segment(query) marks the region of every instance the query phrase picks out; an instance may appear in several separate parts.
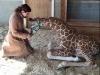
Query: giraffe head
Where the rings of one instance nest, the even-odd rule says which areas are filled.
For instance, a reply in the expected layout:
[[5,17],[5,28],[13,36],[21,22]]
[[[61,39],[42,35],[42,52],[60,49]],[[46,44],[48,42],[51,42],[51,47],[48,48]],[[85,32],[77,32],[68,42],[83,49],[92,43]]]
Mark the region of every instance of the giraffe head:
[[31,27],[33,31],[36,31],[42,28],[50,28],[50,26],[49,19],[43,18],[34,18],[30,23]]
[[[33,28],[33,29],[38,27],[38,29],[43,28],[50,29],[59,29],[59,26],[57,25],[59,25],[64,21],[59,20],[58,18],[50,17],[48,18],[34,18],[31,24]],[[58,28],[57,28],[57,27],[58,27]]]

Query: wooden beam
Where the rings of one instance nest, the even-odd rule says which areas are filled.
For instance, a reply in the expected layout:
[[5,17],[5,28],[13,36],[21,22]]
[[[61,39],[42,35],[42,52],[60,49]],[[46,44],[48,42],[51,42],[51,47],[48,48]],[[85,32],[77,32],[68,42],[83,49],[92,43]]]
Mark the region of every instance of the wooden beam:
[[67,19],[67,0],[61,0],[61,20],[62,18],[65,22]]

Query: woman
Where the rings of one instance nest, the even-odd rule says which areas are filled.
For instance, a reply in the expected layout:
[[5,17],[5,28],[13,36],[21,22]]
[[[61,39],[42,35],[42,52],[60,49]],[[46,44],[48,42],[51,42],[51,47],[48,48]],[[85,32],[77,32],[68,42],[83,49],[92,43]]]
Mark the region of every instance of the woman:
[[23,18],[25,18],[29,16],[27,15],[31,12],[31,8],[26,4],[24,4],[20,6],[15,9],[14,13],[10,16],[9,23],[9,29],[7,34],[2,45],[2,48],[3,56],[10,57],[14,56],[15,57],[24,57],[29,55],[33,50],[34,49],[30,46],[28,38],[29,39],[30,39],[32,35],[31,34],[31,33],[26,30],[25,30],[23,22]]

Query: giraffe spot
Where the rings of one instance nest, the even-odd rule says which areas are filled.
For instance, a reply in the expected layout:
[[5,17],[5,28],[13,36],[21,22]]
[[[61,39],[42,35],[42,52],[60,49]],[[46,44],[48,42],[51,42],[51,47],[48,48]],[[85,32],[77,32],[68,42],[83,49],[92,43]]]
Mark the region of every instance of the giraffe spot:
[[72,38],[72,42],[75,42],[75,37],[76,39],[75,34]]
[[62,23],[61,28],[61,29],[65,29],[66,28]]
[[55,29],[53,28],[55,28],[55,24],[52,24],[51,22],[51,28]]
[[67,50],[66,48],[66,53],[65,51],[66,56],[73,56],[75,53],[75,51],[70,49],[69,47]]
[[92,42],[90,41],[89,40],[89,45],[92,46]]
[[72,34],[73,32],[72,28],[70,31],[69,29],[69,34]]
[[73,36],[74,35],[69,35],[67,38],[67,40],[71,40]]
[[61,44],[66,47],[67,47],[66,44],[67,44],[66,41]]
[[67,36],[70,34],[66,32],[65,33],[64,35]]
[[58,25],[61,25],[62,24],[59,20],[58,23]]
[[83,43],[81,42],[78,43],[81,45],[83,45]]
[[60,33],[60,29],[58,29],[57,32]]
[[69,30],[66,28],[63,30],[68,33]]
[[65,38],[61,38],[62,41],[66,41],[66,39]]
[[61,34],[64,35],[64,31],[62,30],[61,29]]
[[76,42],[78,42],[78,39],[75,39]]
[[75,47],[75,43],[72,43],[71,47],[72,46],[74,49]]
[[80,40],[82,39],[82,35],[78,35],[77,39]]
[[60,26],[56,26],[56,29],[60,29]]
[[66,37],[65,36],[61,36],[60,38],[62,41],[66,41]]
[[56,24],[53,28],[55,31],[57,26],[56,27]]
[[62,44],[66,47],[69,47],[71,43],[70,41],[66,41]]

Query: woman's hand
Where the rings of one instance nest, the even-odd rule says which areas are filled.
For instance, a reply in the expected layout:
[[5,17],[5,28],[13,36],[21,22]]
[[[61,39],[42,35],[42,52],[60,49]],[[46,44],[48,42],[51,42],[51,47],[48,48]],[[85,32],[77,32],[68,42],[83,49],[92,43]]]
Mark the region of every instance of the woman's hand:
[[27,28],[25,29],[30,33],[28,34],[33,35],[32,29],[30,28],[31,29]]
[[25,28],[25,30],[29,32],[30,33],[31,33],[31,29],[29,28]]

